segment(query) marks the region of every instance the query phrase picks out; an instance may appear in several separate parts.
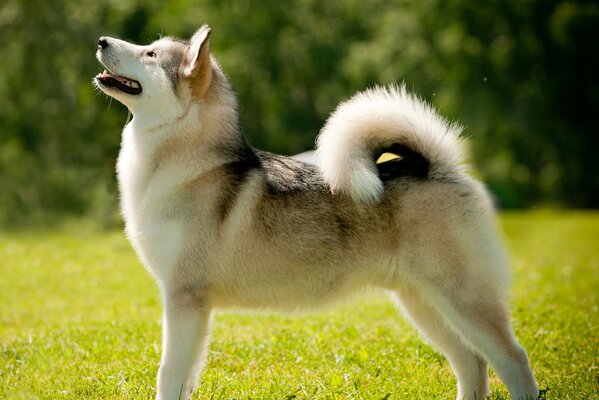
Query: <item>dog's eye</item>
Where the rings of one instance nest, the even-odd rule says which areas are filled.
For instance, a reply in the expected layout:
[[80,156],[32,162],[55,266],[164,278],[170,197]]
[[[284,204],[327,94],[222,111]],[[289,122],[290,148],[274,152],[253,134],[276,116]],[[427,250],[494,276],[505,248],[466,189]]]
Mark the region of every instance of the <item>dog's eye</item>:
[[153,51],[149,51],[145,54],[149,57],[153,57],[152,58],[156,57],[156,53]]

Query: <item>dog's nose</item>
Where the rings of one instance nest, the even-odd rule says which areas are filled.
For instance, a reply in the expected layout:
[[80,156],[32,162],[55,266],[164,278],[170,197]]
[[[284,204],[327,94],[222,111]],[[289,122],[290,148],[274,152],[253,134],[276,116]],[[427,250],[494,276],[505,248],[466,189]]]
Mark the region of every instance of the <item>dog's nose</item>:
[[104,49],[108,47],[108,41],[103,37],[101,37],[98,42],[98,46],[100,49]]

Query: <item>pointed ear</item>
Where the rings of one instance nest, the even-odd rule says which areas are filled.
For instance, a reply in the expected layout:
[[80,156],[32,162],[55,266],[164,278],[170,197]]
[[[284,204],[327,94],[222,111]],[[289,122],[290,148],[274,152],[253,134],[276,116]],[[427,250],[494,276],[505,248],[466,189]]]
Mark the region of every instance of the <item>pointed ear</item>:
[[210,87],[212,79],[212,64],[210,56],[209,43],[209,38],[211,31],[210,27],[204,24],[193,36],[184,57],[181,67],[181,71],[183,78],[189,80],[193,96],[197,98],[203,97]]
[[211,33],[211,29],[208,25],[204,25],[194,34],[184,57],[181,70],[184,77],[187,78],[197,78],[203,67],[210,67],[209,37]]

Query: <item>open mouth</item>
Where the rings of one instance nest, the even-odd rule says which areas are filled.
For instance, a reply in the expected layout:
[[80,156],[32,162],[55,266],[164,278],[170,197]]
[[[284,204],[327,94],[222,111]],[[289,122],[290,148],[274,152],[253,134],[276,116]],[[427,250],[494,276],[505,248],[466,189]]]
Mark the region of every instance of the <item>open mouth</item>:
[[109,87],[113,87],[121,91],[132,95],[136,95],[142,93],[142,88],[139,82],[116,74],[111,73],[106,70],[99,74],[95,77],[96,81],[104,86]]

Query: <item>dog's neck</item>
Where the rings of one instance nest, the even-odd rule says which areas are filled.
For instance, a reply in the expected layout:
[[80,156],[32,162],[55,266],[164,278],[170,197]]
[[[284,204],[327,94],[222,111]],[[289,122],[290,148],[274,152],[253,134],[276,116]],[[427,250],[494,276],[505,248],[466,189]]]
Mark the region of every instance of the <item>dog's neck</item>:
[[172,140],[183,142],[208,145],[212,142],[223,143],[223,138],[230,137],[234,142],[239,135],[237,101],[224,75],[217,73],[210,88],[203,98],[193,98],[188,94],[183,95],[179,100],[179,105],[170,110],[167,106],[161,110],[147,109],[142,112],[132,111],[133,119],[127,124],[124,134],[130,136],[127,140],[134,141],[137,146],[150,151],[155,147]]
[[123,131],[122,146],[133,152],[142,163],[152,166],[151,170],[155,171],[163,165],[184,161],[192,175],[187,178],[206,172],[223,164],[236,161],[254,155],[252,148],[248,145],[239,127],[237,107],[237,101],[226,80],[223,75],[223,81],[216,80],[204,98],[200,99],[189,99],[185,112],[158,123],[155,115],[135,115]]

